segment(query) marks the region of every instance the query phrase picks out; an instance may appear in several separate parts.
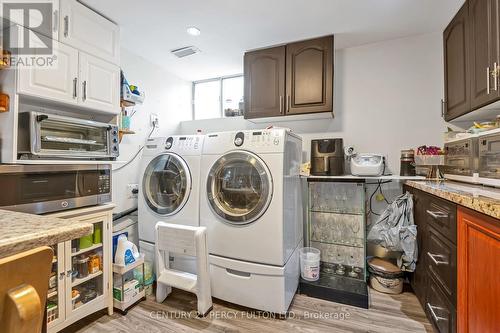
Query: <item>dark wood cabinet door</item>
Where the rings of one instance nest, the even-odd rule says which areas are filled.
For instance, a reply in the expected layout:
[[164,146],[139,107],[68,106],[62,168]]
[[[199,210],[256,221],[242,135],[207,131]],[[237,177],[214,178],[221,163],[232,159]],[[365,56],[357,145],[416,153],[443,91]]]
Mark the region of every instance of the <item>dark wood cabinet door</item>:
[[497,61],[498,36],[497,31],[497,8],[496,4],[497,0],[469,0],[469,7],[470,50],[470,65],[471,81],[470,85],[471,93],[471,110],[479,108],[496,100],[499,96],[499,92],[498,82],[495,78],[495,66],[499,65]]
[[443,35],[444,43],[444,58],[445,80],[445,107],[444,118],[448,121],[458,117],[470,111],[470,83],[469,60],[469,33],[468,10],[468,2],[466,2],[445,30]]
[[286,46],[281,46],[272,48],[254,51],[246,53],[244,57],[244,79],[245,119],[277,116],[284,115],[285,81],[285,58]]
[[500,327],[500,309],[499,305],[500,293],[499,273],[500,269],[500,225],[499,220],[481,214],[462,207],[458,211],[458,249],[457,290],[458,298],[457,302],[458,332],[462,333],[483,332],[498,332]]
[[286,47],[286,89],[287,95],[286,106],[287,114],[299,114],[325,112],[333,112],[333,62],[334,42],[333,35],[321,38],[289,44]]

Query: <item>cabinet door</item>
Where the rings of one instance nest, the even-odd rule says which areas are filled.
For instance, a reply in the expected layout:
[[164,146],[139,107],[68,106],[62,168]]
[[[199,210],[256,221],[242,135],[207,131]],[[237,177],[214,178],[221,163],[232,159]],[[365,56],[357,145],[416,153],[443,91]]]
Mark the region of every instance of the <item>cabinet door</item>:
[[287,97],[286,106],[287,114],[298,114],[324,112],[332,112],[333,108],[333,45],[334,43],[333,36],[330,36],[321,38],[289,44],[286,47],[286,89]]
[[464,208],[458,208],[458,258],[457,283],[458,303],[457,307],[458,317],[458,332],[498,332],[500,325],[500,309],[499,305],[500,293],[499,275],[500,267],[500,228],[499,221],[495,219]]
[[65,320],[65,278],[66,274],[65,265],[65,243],[59,243],[59,244],[52,246],[54,253],[54,258],[52,264],[52,270],[55,274],[55,278],[51,276],[49,280],[49,286],[47,298],[47,327],[49,330]]
[[[109,277],[111,273],[110,252],[112,246],[109,227],[110,219],[108,213],[103,213],[90,216],[75,217],[80,221],[93,223],[94,227],[93,241],[83,247],[86,242],[81,242],[78,240],[69,241],[65,243],[65,250],[66,254],[65,263],[67,272],[66,285],[66,318],[69,320],[80,318],[97,310],[107,307],[110,295],[109,290]],[[90,268],[89,262],[83,262],[94,254],[100,257],[101,267],[92,272],[85,272],[86,267]],[[77,272],[75,278],[71,278],[71,272]],[[100,237],[95,236],[100,230]]]
[[254,118],[279,116],[284,114],[285,82],[285,46],[266,49],[246,53],[244,57],[244,68],[245,90],[244,96],[245,102],[245,119]]
[[468,10],[468,2],[466,2],[448,26],[444,32],[444,58],[445,80],[445,103],[444,118],[448,121],[460,116],[470,111],[470,83],[469,60],[469,33]]
[[497,32],[497,25],[496,0],[470,0],[469,5],[470,39],[470,61],[471,79],[471,108],[475,109],[490,103],[498,98],[498,81],[494,80],[496,76],[495,71],[498,65],[497,58],[498,37]]
[[75,0],[65,0],[61,2],[60,9],[61,13],[60,18],[60,41],[79,49],[116,64],[119,64],[119,27],[102,16]]
[[19,94],[29,95],[51,100],[74,104],[78,103],[77,88],[78,66],[78,51],[71,47],[54,41],[54,54],[57,57],[52,66],[36,67],[38,66],[20,67],[18,71],[18,90]]
[[80,71],[81,93],[81,105],[86,107],[105,112],[118,114],[120,111],[120,68],[113,64],[87,54],[80,52]]

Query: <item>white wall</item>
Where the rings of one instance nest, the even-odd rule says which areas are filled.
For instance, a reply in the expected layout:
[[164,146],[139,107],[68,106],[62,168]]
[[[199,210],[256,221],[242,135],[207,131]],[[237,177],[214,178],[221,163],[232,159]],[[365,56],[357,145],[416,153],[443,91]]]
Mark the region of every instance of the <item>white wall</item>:
[[[354,146],[359,152],[378,152],[388,156],[389,169],[394,173],[399,173],[399,159],[401,150],[426,144],[442,146],[445,124],[440,115],[440,103],[443,93],[443,76],[442,33],[432,33],[336,51],[334,98],[335,119],[329,120],[314,120],[278,123],[273,125],[287,127],[302,135],[304,156],[309,158],[310,140],[314,138],[333,137],[343,137],[345,145]],[[261,128],[271,124],[255,124],[239,118],[182,122],[178,133],[187,134],[195,133],[198,128],[204,133],[234,129]]]
[[[160,127],[153,132],[152,136],[166,136],[175,133],[180,122],[191,119],[191,82],[183,80],[127,50],[122,48],[121,53],[121,67],[129,83],[139,86],[140,89],[145,91],[146,96],[144,104],[136,107],[136,112],[131,121],[131,129],[137,133],[133,135],[125,135],[120,146],[120,161],[129,161],[143,145],[152,128],[150,124],[150,113],[157,113],[160,119]],[[117,206],[114,212],[120,212],[137,206],[137,200],[128,198],[127,184],[138,183],[141,153],[130,164],[118,170],[113,172],[113,201]],[[117,169],[124,164],[117,163],[112,168]]]

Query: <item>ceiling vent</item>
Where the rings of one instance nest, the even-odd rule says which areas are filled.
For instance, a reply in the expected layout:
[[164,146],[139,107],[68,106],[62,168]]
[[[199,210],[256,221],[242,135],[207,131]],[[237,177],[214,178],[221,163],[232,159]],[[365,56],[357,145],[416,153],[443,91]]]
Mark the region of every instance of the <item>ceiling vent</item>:
[[179,48],[177,49],[171,50],[171,53],[175,55],[176,57],[181,58],[195,54],[200,52],[200,51],[197,47],[193,46],[188,46],[186,47]]

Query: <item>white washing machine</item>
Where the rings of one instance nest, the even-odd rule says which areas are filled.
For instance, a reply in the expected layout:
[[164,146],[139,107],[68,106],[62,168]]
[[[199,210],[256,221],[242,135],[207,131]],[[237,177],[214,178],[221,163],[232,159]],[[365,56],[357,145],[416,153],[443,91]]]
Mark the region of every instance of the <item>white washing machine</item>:
[[227,301],[256,309],[285,314],[297,289],[299,278],[299,259],[298,250],[302,245],[303,238],[301,189],[299,174],[302,150],[301,138],[284,129],[271,129],[255,131],[238,131],[206,134],[202,157],[201,169],[202,188],[206,189],[200,197],[200,224],[207,227],[207,231],[213,296]]
[[[155,226],[158,221],[194,226],[199,226],[199,198],[201,151],[203,146],[204,136],[200,135],[190,136],[173,136],[166,138],[149,138],[143,150],[138,204],[139,240],[140,249],[146,252],[154,252]],[[175,256],[170,264],[177,269],[193,272],[195,268],[194,259],[189,257]]]

